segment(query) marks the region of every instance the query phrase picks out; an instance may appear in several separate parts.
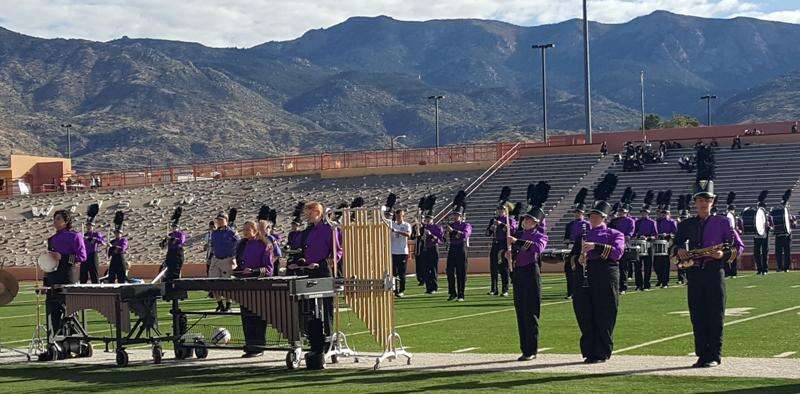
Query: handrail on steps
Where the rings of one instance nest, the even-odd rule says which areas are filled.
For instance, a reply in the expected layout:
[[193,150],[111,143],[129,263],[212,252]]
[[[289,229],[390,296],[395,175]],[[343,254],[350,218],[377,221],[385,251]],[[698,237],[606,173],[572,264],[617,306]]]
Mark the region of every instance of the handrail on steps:
[[[468,197],[501,168],[518,154],[518,147],[522,142],[517,142],[485,171],[469,185],[464,190],[467,196]],[[434,216],[434,222],[438,224],[442,220],[446,217],[447,213],[453,205],[451,201]]]

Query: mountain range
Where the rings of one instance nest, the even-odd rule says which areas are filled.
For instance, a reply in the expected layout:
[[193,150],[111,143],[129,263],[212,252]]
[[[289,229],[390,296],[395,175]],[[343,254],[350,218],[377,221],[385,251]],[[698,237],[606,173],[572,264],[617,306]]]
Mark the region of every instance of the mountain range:
[[[508,138],[541,138],[541,95],[540,54],[531,44],[551,42],[556,46],[548,51],[548,95],[549,127],[556,133],[580,132],[584,128],[582,23],[577,19],[549,25],[525,27],[497,21],[468,19],[415,22],[379,17],[353,17],[331,28],[311,30],[291,41],[269,42],[250,48],[213,48],[190,42],[123,38],[107,42],[35,38],[0,28],[0,150],[50,155],[72,155],[78,168],[89,170],[214,160],[226,160],[306,152],[386,148],[392,137],[406,135],[398,144],[415,147],[434,144],[434,110],[429,95],[442,95],[439,117],[443,145]],[[800,45],[800,25],[745,18],[710,19],[658,11],[621,24],[590,23],[594,130],[629,130],[639,127],[640,71],[645,71],[645,111],[667,117],[679,112],[704,119],[705,105],[698,97],[709,92],[721,98],[713,107],[714,122],[729,123],[800,118]]]

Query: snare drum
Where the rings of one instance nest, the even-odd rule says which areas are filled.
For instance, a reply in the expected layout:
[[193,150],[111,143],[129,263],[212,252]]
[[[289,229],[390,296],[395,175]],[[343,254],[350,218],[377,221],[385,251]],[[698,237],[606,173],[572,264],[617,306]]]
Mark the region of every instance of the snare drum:
[[643,239],[634,239],[636,240],[632,240],[632,244],[637,247],[638,247],[638,256],[641,257],[645,257],[649,256],[650,250],[650,244],[647,240]]
[[653,251],[653,255],[656,256],[668,256],[668,252],[669,242],[665,240],[656,240],[652,242]]

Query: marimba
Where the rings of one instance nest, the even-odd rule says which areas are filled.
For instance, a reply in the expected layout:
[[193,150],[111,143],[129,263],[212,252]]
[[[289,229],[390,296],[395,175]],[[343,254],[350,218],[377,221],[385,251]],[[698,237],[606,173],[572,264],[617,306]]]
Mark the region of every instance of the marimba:
[[[109,343],[115,343],[117,365],[121,367],[128,365],[128,355],[124,347],[134,344],[152,344],[153,361],[157,364],[161,363],[163,352],[160,341],[170,339],[161,334],[158,328],[157,311],[157,302],[163,295],[164,287],[160,284],[76,284],[61,286],[58,290],[63,297],[66,317],[72,321],[72,332],[54,333],[51,346],[56,345],[50,352],[57,350],[74,352],[87,357],[92,355],[91,341],[103,341],[107,347]],[[92,336],[83,324],[77,324],[77,313],[87,310],[96,310],[113,328],[113,336]],[[131,324],[131,314],[135,315],[135,321]]]
[[[286,358],[286,364],[289,369],[297,368],[302,358],[302,345],[306,322],[312,319],[323,320],[322,299],[334,297],[334,287],[333,278],[310,278],[306,276],[281,276],[264,278],[214,278],[178,279],[169,284],[166,298],[172,301],[173,331],[176,358],[181,359],[188,358],[193,350],[197,358],[206,358],[209,349],[243,349],[243,347],[209,343],[206,339],[189,333],[198,322],[189,327],[187,316],[198,316],[203,319],[209,316],[240,315],[242,313],[188,311],[181,309],[180,302],[188,298],[188,292],[193,291],[211,292],[215,295],[234,300],[279,332],[287,340],[289,347]],[[262,350],[286,349],[267,344]]]

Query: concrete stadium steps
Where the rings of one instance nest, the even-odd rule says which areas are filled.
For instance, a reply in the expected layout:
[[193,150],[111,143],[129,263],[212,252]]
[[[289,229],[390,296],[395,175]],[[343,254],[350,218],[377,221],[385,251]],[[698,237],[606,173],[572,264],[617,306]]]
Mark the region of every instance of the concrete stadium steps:
[[[795,188],[800,178],[800,161],[796,160],[800,144],[782,144],[778,145],[750,145],[741,150],[731,150],[727,147],[714,150],[717,163],[715,186],[715,191],[719,196],[719,209],[725,209],[725,199],[729,190],[733,190],[737,195],[735,203],[738,213],[747,206],[755,206],[758,194],[764,189],[769,189],[770,193],[767,199],[767,205],[771,207],[779,204],[784,191],[789,188]],[[688,173],[680,169],[677,160],[684,155],[693,156],[694,150],[690,148],[669,150],[665,158],[666,163],[650,165],[640,172],[621,172],[621,166],[611,167],[608,171],[618,175],[619,183],[612,197],[611,202],[618,201],[626,186],[631,186],[637,193],[632,212],[638,216],[645,193],[649,189],[656,191],[669,189],[673,190],[672,210],[675,215],[677,211],[677,195],[690,193],[695,177],[695,172]],[[567,212],[551,226],[550,239],[561,242],[565,225],[572,219],[571,213]],[[752,236],[746,235],[744,239],[747,253],[752,252]],[[587,201],[592,202],[591,189],[602,179],[601,175],[593,182]],[[794,237],[792,247],[800,247],[800,237]],[[770,248],[774,252],[772,240]]]
[[[181,225],[190,233],[186,253],[188,262],[202,262],[204,257],[202,249],[208,224],[217,211],[235,207],[239,209],[238,228],[248,219],[254,219],[261,205],[266,203],[278,211],[278,228],[285,234],[288,230],[294,205],[299,201],[317,200],[329,205],[347,202],[360,195],[365,199],[367,207],[380,207],[391,190],[398,195],[398,207],[407,208],[415,217],[418,198],[431,193],[438,194],[437,209],[441,209],[459,189],[464,188],[480,174],[475,172],[450,172],[389,175],[336,179],[322,179],[317,176],[228,180],[211,180],[119,190],[92,191],[79,193],[21,196],[6,200],[0,206],[0,217],[4,216],[7,220],[0,220],[0,261],[8,266],[33,264],[36,256],[45,250],[45,240],[52,232],[50,218],[30,218],[31,207],[53,205],[55,211],[77,205],[78,225],[84,223],[87,205],[100,200],[104,201],[97,219],[101,232],[109,233],[114,212],[121,201],[130,201],[130,207],[122,209],[126,214],[125,228],[130,242],[129,259],[134,264],[160,264],[165,253],[157,245],[168,230],[169,220],[175,206],[185,198],[194,196],[193,204],[185,205]],[[156,198],[162,199],[158,206],[145,205]]]
[[491,177],[467,199],[467,219],[473,226],[473,234],[470,240],[469,256],[484,257],[488,255],[491,245],[491,240],[484,232],[496,209],[499,195],[503,186],[512,187],[511,202],[525,202],[528,184],[542,180],[550,182],[551,188],[550,195],[545,206],[545,213],[550,212],[584,175],[585,176],[599,159],[597,154],[525,156],[516,159]]

